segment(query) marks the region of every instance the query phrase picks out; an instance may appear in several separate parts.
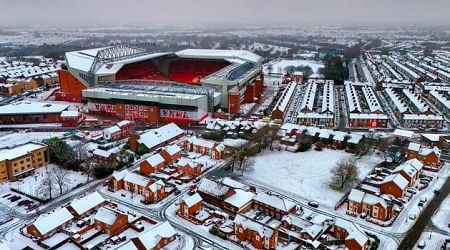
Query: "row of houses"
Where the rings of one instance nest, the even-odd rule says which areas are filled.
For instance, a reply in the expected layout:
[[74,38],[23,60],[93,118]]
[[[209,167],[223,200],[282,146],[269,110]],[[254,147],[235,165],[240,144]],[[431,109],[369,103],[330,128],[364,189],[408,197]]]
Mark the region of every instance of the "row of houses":
[[[196,216],[203,208],[206,203],[222,209],[234,215],[232,231],[228,233],[229,238],[244,245],[248,244],[257,249],[275,249],[281,240],[285,242],[294,241],[300,244],[316,249],[326,249],[328,239],[332,238],[340,244],[344,244],[349,249],[367,249],[369,245],[369,240],[366,234],[353,223],[341,220],[326,219],[319,221],[305,219],[306,215],[301,216],[303,209],[294,202],[268,192],[255,193],[255,188],[233,180],[227,177],[216,181],[205,178],[200,182],[197,188],[197,193],[184,196],[180,201],[178,215],[191,221],[198,222]],[[258,216],[273,218],[274,223],[261,221]]]
[[346,105],[348,116],[348,126],[351,127],[374,128],[387,128],[389,120],[387,116],[384,112],[382,107],[376,95],[371,86],[366,83],[357,83],[346,81],[344,84],[346,100],[347,106]]
[[[84,249],[89,239],[100,234],[106,234],[109,239],[130,228],[134,230],[136,236],[129,239],[129,241],[122,245],[119,249],[145,249],[160,249],[174,241],[178,234],[168,222],[156,222],[142,216],[131,216],[118,208],[116,204],[104,199],[99,193],[95,192],[75,200],[51,213],[42,215],[33,222],[25,227],[24,232],[26,236],[30,236],[36,238],[40,246],[46,248],[56,248],[63,245],[65,242],[69,241]],[[136,225],[141,221],[145,221],[149,228],[137,228]],[[76,222],[76,226],[72,225]],[[48,245],[51,241],[52,245]]]
[[280,128],[279,134],[280,136],[279,140],[281,145],[292,146],[299,142],[296,140],[304,141],[306,140],[314,143],[319,141],[323,143],[331,148],[336,149],[346,149],[346,146],[351,145],[349,144],[358,145],[364,138],[364,136],[357,134],[349,133],[341,131],[334,130],[315,127],[304,126],[290,123],[284,123]]
[[303,89],[302,98],[303,98],[296,117],[298,125],[313,126],[329,127],[334,127],[335,123],[334,115],[335,113],[334,84],[334,80],[326,80],[311,79],[310,78]]
[[358,188],[352,189],[348,196],[347,213],[354,216],[362,215],[367,216],[367,220],[372,221],[390,221],[394,220],[396,216],[403,208],[403,202],[407,193],[408,188],[414,187],[424,169],[424,164],[419,160],[414,158],[403,163],[392,171],[382,171],[378,169],[372,174],[368,176]]

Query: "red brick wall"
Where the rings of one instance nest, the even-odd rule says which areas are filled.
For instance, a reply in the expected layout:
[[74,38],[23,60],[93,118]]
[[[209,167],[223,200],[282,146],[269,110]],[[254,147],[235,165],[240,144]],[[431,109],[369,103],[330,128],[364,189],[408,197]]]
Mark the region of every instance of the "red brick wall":
[[380,190],[382,194],[391,194],[395,197],[397,198],[401,198],[403,195],[404,190],[402,190],[396,185],[392,182],[387,182],[380,185]]

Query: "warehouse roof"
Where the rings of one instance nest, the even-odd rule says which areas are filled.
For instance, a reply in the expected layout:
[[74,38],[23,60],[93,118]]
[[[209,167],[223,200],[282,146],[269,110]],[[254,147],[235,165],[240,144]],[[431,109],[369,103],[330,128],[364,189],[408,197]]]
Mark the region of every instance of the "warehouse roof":
[[23,102],[18,102],[6,105],[0,107],[0,115],[16,115],[37,114],[41,114],[60,113],[63,111],[68,109],[69,105],[62,104],[46,103],[22,101]]

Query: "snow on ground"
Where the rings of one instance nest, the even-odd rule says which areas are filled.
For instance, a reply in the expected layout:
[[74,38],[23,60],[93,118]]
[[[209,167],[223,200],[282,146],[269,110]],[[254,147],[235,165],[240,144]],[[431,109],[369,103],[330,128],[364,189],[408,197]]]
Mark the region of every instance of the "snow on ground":
[[[437,227],[442,230],[446,230],[448,231],[450,230],[448,226],[450,223],[450,195],[448,195],[441,204],[439,208],[436,212],[432,217],[432,223]],[[441,170],[442,174],[440,175],[444,177],[444,178],[440,177],[441,181],[440,182],[444,181],[445,177],[450,178],[450,164],[446,163],[446,164]],[[439,184],[438,187],[440,187]]]
[[290,66],[298,67],[299,66],[309,66],[315,72],[313,73],[318,73],[318,69],[324,67],[323,63],[315,61],[305,60],[281,60],[273,63],[271,73],[282,73],[282,74],[286,73],[286,68]]
[[[297,194],[305,199],[314,200],[333,208],[341,198],[345,194],[331,189],[328,185],[331,179],[332,175],[330,171],[336,164],[339,160],[354,156],[352,154],[337,150],[325,149],[322,151],[316,151],[312,150],[300,153],[293,153],[286,151],[267,151],[255,157],[255,164],[252,171],[245,175],[250,179],[283,189],[289,192]],[[357,160],[357,164],[360,179],[364,178],[372,169],[375,165],[382,161],[376,154],[371,154]]]
[[246,114],[257,104],[255,103],[248,103],[244,104],[241,104],[240,108],[240,112],[244,114]]
[[[418,246],[422,241],[425,243],[425,247],[421,249],[437,249],[435,250],[441,249],[441,247],[448,236],[443,235],[435,232],[425,231],[421,234],[421,235],[419,239],[413,249],[415,250],[420,249]],[[450,245],[450,243],[447,248],[443,248],[445,249],[449,249]]]
[[[49,164],[48,166],[39,168],[35,170],[35,174],[22,179],[15,182],[7,182],[0,184],[0,195],[4,195],[11,192],[9,188],[14,188],[35,197],[44,198],[48,198],[48,191],[43,189],[42,185],[42,181],[46,178],[46,171],[51,172],[53,168],[60,168],[54,164]],[[64,182],[63,190],[63,194],[66,193],[77,186],[77,185],[85,183],[87,180],[87,176],[83,175],[79,172],[76,172],[71,170],[67,170],[66,180]],[[55,183],[52,189],[52,198],[58,197],[60,193],[59,186]],[[6,205],[16,205],[17,202],[13,202],[9,204],[6,199],[2,199],[1,203]]]
[[32,141],[40,141],[54,137],[62,137],[64,133],[65,132],[29,132],[22,131],[15,133],[11,133],[0,137],[0,148],[9,147],[26,143]]
[[450,223],[450,196],[446,196],[448,197],[441,203],[440,207],[437,211],[433,216],[432,219],[432,223],[437,227],[443,230],[450,230],[448,226]]

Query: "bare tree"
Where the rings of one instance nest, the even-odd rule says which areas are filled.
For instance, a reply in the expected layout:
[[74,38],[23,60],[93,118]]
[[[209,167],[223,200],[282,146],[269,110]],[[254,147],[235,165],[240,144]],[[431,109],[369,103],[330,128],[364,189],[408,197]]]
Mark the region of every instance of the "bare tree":
[[80,169],[82,171],[86,174],[87,178],[86,182],[89,182],[91,173],[93,168],[96,163],[92,153],[90,151],[88,147],[88,144],[84,144],[80,143],[81,144],[78,144],[75,150],[76,150],[77,158]]
[[42,179],[40,183],[40,187],[39,192],[43,197],[45,199],[48,197],[51,201],[52,197],[52,191],[55,185],[53,177],[50,173],[51,172],[46,171],[44,174],[44,178]]
[[255,160],[252,158],[246,158],[245,160],[240,163],[241,174],[244,175],[244,173],[248,173],[252,172],[254,168]]
[[63,194],[65,189],[69,186],[70,179],[68,177],[69,172],[67,170],[60,167],[54,167],[56,168],[52,168],[49,174],[50,174],[50,178],[53,180],[54,184],[58,187],[59,191],[59,195],[61,195]]
[[333,174],[332,179],[330,185],[333,188],[338,190],[342,190],[346,191],[353,187],[359,181],[358,176],[358,170],[356,166],[354,161],[348,158],[349,159],[344,159],[338,162],[336,166],[330,171]]

